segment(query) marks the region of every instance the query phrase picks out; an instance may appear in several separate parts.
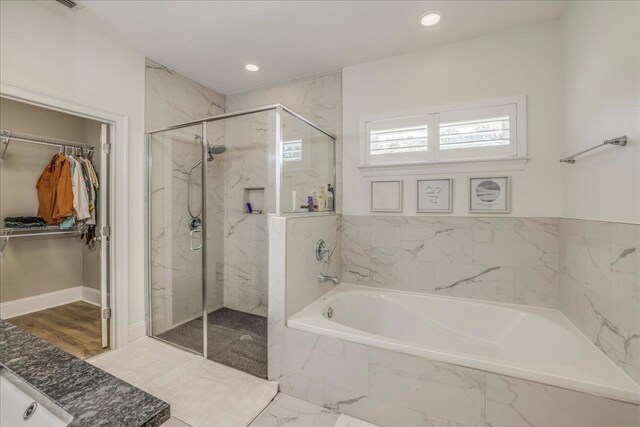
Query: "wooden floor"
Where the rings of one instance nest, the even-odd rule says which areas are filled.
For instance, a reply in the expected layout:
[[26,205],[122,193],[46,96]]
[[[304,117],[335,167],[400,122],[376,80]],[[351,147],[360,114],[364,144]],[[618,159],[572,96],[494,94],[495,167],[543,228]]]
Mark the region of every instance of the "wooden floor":
[[99,307],[93,305],[83,301],[78,301],[72,303],[8,319],[8,321],[21,328],[78,357],[84,359],[94,356],[107,350],[102,348],[101,341],[101,320]]

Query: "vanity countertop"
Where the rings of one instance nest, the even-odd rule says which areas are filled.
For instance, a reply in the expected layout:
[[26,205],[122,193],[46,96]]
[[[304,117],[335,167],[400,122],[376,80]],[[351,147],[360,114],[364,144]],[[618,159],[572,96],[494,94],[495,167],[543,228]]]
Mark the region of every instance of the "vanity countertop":
[[71,426],[96,426],[100,425],[126,427],[131,426],[155,427],[160,425],[170,418],[170,408],[168,404],[80,359],[30,334],[8,322],[0,319],[0,363],[47,396],[74,417]]

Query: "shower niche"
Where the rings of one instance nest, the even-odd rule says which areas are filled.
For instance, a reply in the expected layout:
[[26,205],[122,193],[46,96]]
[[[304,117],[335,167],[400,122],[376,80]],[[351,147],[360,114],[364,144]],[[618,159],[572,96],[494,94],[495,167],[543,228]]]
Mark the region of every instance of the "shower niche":
[[147,133],[148,179],[147,263],[148,267],[146,294],[148,335],[194,352],[215,361],[260,377],[267,378],[268,246],[268,215],[315,215],[299,209],[313,193],[328,185],[335,187],[335,137],[284,106],[276,105],[242,112],[225,114]]
[[261,214],[265,213],[265,188],[244,188],[244,202],[245,212],[249,214]]

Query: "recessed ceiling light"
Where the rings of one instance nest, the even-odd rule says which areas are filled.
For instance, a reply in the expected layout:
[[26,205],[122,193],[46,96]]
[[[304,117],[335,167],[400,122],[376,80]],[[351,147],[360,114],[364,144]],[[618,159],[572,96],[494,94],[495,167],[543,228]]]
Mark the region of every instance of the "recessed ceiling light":
[[422,15],[420,19],[420,23],[424,26],[432,26],[440,22],[442,16],[442,12],[440,11],[431,11]]
[[258,65],[254,64],[246,64],[244,68],[248,71],[255,72],[259,71],[260,69],[260,67]]

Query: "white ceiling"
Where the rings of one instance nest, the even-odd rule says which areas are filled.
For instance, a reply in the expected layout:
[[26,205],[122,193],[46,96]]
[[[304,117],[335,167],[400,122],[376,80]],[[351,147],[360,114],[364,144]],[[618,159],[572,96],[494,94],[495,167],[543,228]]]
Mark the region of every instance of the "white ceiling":
[[[564,1],[98,1],[78,1],[82,8],[73,12],[54,2],[46,6],[67,14],[70,18],[151,58],[207,86],[225,94],[248,90],[288,79],[405,53],[451,42],[560,18],[565,6]],[[422,27],[418,21],[421,14],[434,8],[445,12],[442,21],[434,27]],[[243,69],[245,63],[257,63],[263,69],[255,74]]]

